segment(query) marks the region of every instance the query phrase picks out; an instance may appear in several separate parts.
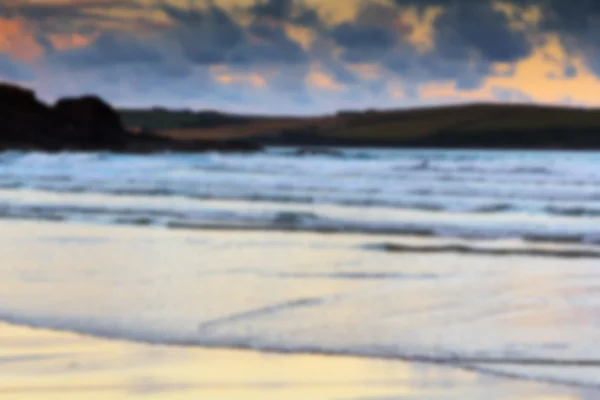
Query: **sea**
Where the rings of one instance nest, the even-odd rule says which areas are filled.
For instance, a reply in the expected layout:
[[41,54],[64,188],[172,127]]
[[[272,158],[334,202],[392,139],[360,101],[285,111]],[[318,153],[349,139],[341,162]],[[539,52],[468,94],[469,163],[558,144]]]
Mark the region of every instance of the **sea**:
[[600,153],[555,151],[476,151],[361,149],[337,148],[319,152],[293,148],[271,148],[251,154],[184,154],[122,155],[107,153],[66,153],[0,152],[0,321],[111,338],[171,345],[250,349],[267,352],[341,355],[444,364],[494,375],[600,389]]

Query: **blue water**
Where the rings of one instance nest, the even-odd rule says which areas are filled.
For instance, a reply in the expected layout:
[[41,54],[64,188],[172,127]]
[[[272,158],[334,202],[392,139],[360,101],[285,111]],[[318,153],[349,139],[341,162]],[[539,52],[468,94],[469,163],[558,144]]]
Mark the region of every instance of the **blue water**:
[[105,153],[77,154],[5,153],[0,155],[0,217],[13,218],[92,221],[115,224],[141,224],[192,229],[229,228],[353,232],[492,238],[515,237],[538,240],[594,243],[600,241],[600,152],[531,152],[358,150],[338,149],[331,155],[297,155],[295,149],[274,149],[251,155],[200,154],[196,155],[169,154],[144,156],[116,155]]

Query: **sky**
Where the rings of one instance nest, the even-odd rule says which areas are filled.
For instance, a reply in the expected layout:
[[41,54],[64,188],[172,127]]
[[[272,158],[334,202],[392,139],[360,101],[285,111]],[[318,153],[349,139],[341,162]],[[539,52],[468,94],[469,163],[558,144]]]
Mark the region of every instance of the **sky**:
[[51,103],[60,97],[95,93],[113,104],[125,107],[163,106],[169,108],[212,109],[234,112],[298,115],[331,113],[339,110],[402,108],[466,102],[508,102],[600,106],[600,0],[154,0],[2,0],[0,4],[0,81],[17,83],[35,89],[40,98]]

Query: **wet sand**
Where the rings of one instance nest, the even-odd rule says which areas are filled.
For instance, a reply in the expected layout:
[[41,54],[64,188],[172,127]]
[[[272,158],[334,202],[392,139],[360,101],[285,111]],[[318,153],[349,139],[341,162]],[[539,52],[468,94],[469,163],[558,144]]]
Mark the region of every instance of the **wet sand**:
[[[495,316],[493,307],[507,308],[506,299],[557,298],[566,293],[595,296],[593,288],[597,260],[578,261],[545,259],[535,264],[528,259],[512,257],[509,271],[505,259],[473,258],[468,264],[463,255],[430,254],[398,255],[382,251],[365,251],[361,237],[349,236],[286,235],[280,237],[272,233],[198,232],[143,228],[33,222],[0,221],[0,315],[5,320],[115,337],[152,337],[178,344],[177,339],[196,338],[200,321],[208,338],[239,334],[251,328],[267,343],[280,343],[280,348],[312,339],[324,349],[351,348],[353,344],[375,343],[436,344],[436,339],[467,348],[480,344],[492,350],[520,334],[532,333],[523,343],[552,343],[553,337],[581,344],[583,354],[593,357],[595,331],[587,328],[590,318],[582,313],[582,321],[564,319],[574,314],[571,308],[519,306],[523,313],[509,313],[503,318],[483,318],[483,325],[456,324],[465,315]],[[59,330],[34,329],[0,322],[0,400],[141,399],[303,399],[366,400],[420,399],[500,399],[589,400],[600,398],[600,390],[521,379],[513,379],[436,364],[344,356],[260,353],[256,351],[156,345],[86,336]],[[562,377],[572,382],[596,382],[597,370],[583,367],[494,365],[495,372],[525,376]],[[327,299],[339,293],[369,293],[374,297],[349,298],[347,302],[324,302],[317,307],[288,307],[299,299]],[[456,315],[438,305],[449,299],[457,301]],[[375,274],[369,279],[346,278],[348,271]],[[388,237],[369,237],[370,244],[388,242]],[[379,325],[377,311],[388,317]],[[580,282],[590,282],[582,292]],[[402,279],[386,278],[398,273]]]
[[594,398],[593,393],[586,393],[578,389],[539,383],[493,377],[449,367],[397,361],[385,361],[348,357],[308,355],[278,355],[247,351],[159,346],[107,340],[67,333],[0,324],[0,398],[13,400],[126,399],[261,399],[349,399],[524,399],[569,400]]

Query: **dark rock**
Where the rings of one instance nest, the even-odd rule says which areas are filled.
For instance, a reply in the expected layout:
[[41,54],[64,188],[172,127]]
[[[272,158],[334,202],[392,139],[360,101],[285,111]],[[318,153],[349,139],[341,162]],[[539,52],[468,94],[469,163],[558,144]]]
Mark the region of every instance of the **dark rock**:
[[85,97],[64,99],[57,102],[54,108],[54,116],[58,125],[56,133],[61,139],[77,144],[83,147],[117,149],[125,145],[125,132],[118,113],[110,106],[98,97],[90,96]]
[[49,107],[37,100],[33,91],[15,86],[4,84],[0,84],[0,119],[1,123],[0,134],[0,143],[12,144],[21,143],[34,142],[41,139],[49,130],[48,122],[51,115],[51,111]]
[[61,100],[52,108],[41,102],[37,99],[33,91],[16,86],[5,84],[0,84],[0,147],[5,148],[49,150],[89,149],[118,149],[124,146],[124,130],[118,114],[106,103],[95,97],[86,97]]
[[0,84],[0,151],[8,149],[54,151],[106,151],[140,153],[146,153],[170,151],[187,152],[214,151],[254,151],[261,150],[261,146],[249,141],[237,140],[213,141],[179,141],[162,137],[145,130],[140,134],[126,131],[121,121],[120,115],[107,103],[95,96],[87,96],[59,100],[54,107],[50,107],[38,100],[33,91],[8,84]]

